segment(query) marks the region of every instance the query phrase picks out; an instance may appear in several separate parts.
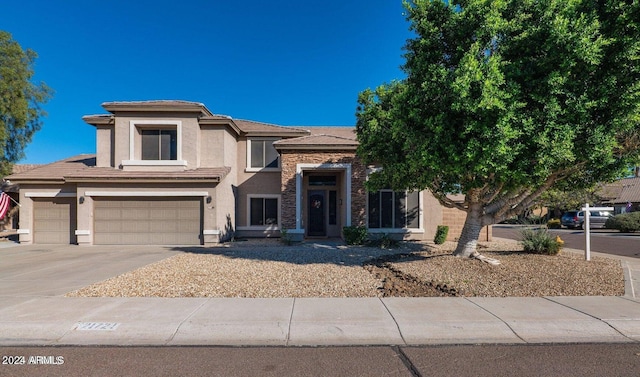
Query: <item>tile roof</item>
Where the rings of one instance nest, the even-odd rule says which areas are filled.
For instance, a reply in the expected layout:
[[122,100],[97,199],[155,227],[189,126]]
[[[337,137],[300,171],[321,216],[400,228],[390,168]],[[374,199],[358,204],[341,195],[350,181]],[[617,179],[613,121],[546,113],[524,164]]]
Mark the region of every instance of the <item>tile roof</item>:
[[619,180],[613,183],[605,185],[600,191],[599,194],[605,197],[607,203],[616,204],[629,203],[627,202],[636,203],[640,203],[640,177],[633,177]]
[[12,174],[22,173],[33,169],[44,165],[42,164],[15,164],[12,169]]
[[67,181],[85,181],[108,180],[161,180],[165,182],[172,180],[197,180],[220,181],[230,172],[231,167],[202,168],[180,171],[163,172],[161,171],[125,171],[108,167],[90,167],[65,176]]
[[102,107],[108,111],[113,113],[119,111],[177,111],[200,112],[204,115],[214,115],[203,103],[180,100],[148,100],[146,101],[120,101],[106,102],[102,103]]
[[277,148],[322,148],[355,149],[358,145],[357,141],[351,138],[322,134],[315,134],[317,135],[312,135],[295,138],[279,140],[273,144]]
[[287,126],[283,126],[259,122],[254,121],[237,119],[233,119],[234,123],[244,132],[249,134],[254,133],[276,134],[283,133],[290,133],[304,135],[310,132],[302,128]]
[[6,178],[17,182],[26,181],[57,181],[61,182],[70,181],[120,180],[214,180],[218,181],[224,178],[230,171],[230,167],[202,168],[182,171],[168,172],[138,171],[125,171],[109,167],[95,167],[96,162],[95,155],[79,155],[42,166],[20,173],[15,173]]
[[283,139],[274,143],[275,147],[286,148],[311,148],[334,149],[355,149],[358,144],[354,127],[313,126],[306,128],[310,135],[287,139]]
[[333,126],[312,126],[307,128],[311,133],[313,135],[330,135],[348,139],[357,140],[357,136],[355,131],[355,127]]
[[64,181],[65,176],[78,170],[91,166],[95,166],[95,155],[83,154],[40,166],[24,172],[12,174],[5,178],[15,181]]

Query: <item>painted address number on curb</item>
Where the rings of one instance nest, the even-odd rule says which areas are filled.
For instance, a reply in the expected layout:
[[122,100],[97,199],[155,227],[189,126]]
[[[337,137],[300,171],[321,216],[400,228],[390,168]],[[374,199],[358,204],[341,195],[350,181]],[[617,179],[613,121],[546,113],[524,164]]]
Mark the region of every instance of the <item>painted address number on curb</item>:
[[96,322],[81,322],[77,324],[75,329],[82,331],[112,331],[116,330],[120,323]]

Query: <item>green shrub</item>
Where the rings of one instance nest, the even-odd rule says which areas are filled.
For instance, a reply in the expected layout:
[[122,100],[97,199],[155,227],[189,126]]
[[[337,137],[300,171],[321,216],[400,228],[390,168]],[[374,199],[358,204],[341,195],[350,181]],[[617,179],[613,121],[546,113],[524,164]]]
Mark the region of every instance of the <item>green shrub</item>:
[[445,225],[438,225],[434,240],[435,244],[442,244],[446,241],[448,234],[449,227]]
[[525,252],[539,254],[555,255],[559,253],[563,244],[557,240],[555,236],[551,235],[546,229],[526,229],[521,232],[522,240],[522,244]]
[[348,226],[343,228],[343,233],[345,241],[349,245],[362,245],[366,242],[368,234],[367,228],[363,226]]
[[561,227],[561,220],[559,219],[550,219],[547,223],[547,228],[552,229],[560,229]]
[[393,248],[397,246],[399,241],[388,234],[384,232],[383,234],[379,234],[372,236],[367,244],[371,246],[379,247],[383,249],[388,249]]
[[634,232],[640,230],[640,212],[632,212],[630,213],[625,213],[614,216],[607,219],[605,226],[607,228],[619,230],[621,232]]
[[283,243],[289,246],[293,244],[293,240],[291,234],[288,233],[287,229],[280,229],[281,241]]
[[523,219],[522,223],[524,224],[531,225],[536,225],[543,224],[544,222],[544,217],[537,215],[531,215]]

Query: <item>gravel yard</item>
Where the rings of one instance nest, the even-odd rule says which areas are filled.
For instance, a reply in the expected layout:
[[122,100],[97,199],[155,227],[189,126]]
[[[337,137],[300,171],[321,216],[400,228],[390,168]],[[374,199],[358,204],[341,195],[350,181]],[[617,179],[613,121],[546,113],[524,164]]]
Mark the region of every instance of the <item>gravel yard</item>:
[[519,243],[510,241],[481,244],[480,253],[501,260],[500,266],[493,266],[480,261],[457,258],[450,255],[455,244],[449,242],[439,247],[418,243],[404,243],[390,250],[371,247],[348,247],[336,242],[308,242],[292,246],[285,246],[274,240],[238,242],[211,248],[183,248],[184,252],[161,261],[70,293],[66,296],[104,297],[257,297],[264,298],[287,297],[329,297],[434,296],[541,296],[568,295],[575,296],[592,295],[619,296],[624,294],[624,277],[620,262],[613,259],[595,257],[588,263],[581,255],[565,251],[557,256],[534,255],[523,253]]

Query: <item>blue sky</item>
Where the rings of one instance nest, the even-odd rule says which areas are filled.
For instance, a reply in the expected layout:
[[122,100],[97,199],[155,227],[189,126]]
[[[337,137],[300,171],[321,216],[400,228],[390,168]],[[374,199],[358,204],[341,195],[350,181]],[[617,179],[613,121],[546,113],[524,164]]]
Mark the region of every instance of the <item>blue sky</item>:
[[107,113],[101,106],[102,102],[170,99],[203,102],[212,112],[233,117],[283,125],[354,125],[357,95],[361,91],[404,76],[401,70],[404,43],[410,35],[400,0],[327,0],[320,2],[284,0],[256,1],[139,0],[79,1],[24,0],[0,2],[0,29],[9,32],[24,49],[29,48],[38,53],[35,81],[43,81],[55,90],[54,97],[44,106],[48,113],[41,130],[36,133],[21,163],[48,163],[78,154],[95,152],[95,129],[81,120],[82,115]]

